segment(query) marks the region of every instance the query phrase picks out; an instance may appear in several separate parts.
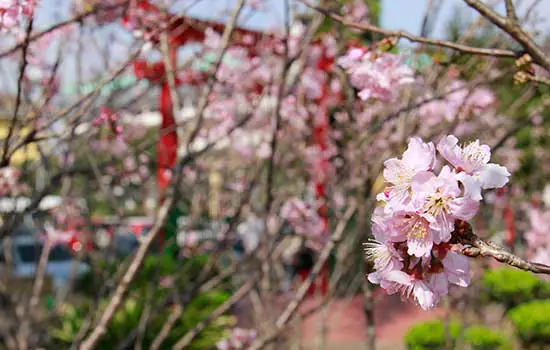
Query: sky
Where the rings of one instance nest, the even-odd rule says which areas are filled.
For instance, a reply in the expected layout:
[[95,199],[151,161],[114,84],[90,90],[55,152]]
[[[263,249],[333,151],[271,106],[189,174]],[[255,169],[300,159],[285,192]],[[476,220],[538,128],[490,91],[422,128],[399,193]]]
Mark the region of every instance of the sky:
[[[429,0],[382,0],[381,26],[390,29],[402,29],[419,35],[422,22]],[[180,0],[175,2],[177,6],[171,10],[176,13],[181,13],[190,3],[197,3],[188,11],[191,16],[220,20],[227,17],[227,11],[232,8],[236,0]],[[269,11],[262,13],[246,11],[240,18],[244,18],[246,26],[263,30],[274,29],[283,25],[283,0],[266,0]],[[70,14],[67,4],[72,2],[65,0],[41,0],[37,29],[44,29],[63,19],[69,18]],[[463,4],[463,0],[433,0],[441,3],[441,9],[435,26],[430,36],[440,38],[446,37],[446,23],[461,12],[473,16],[474,11]],[[535,14],[541,17],[550,12],[550,0],[538,0],[540,3]],[[516,3],[522,3],[518,11],[520,16],[530,4],[537,0],[517,0]],[[97,56],[97,50],[90,50],[89,61],[103,62],[101,58]],[[129,33],[121,29],[115,29],[118,38],[126,36],[130,41]],[[537,26],[550,33],[550,19],[543,23]],[[68,62],[64,70],[71,71],[76,71],[74,63]],[[503,11],[503,0],[484,0],[498,3],[497,9]],[[99,44],[108,43],[107,35],[98,37]],[[123,47],[121,57],[126,57],[124,49]],[[74,74],[68,76],[69,80],[74,79]],[[112,27],[105,32],[113,32]],[[97,69],[103,70],[101,63]],[[296,0],[290,1],[296,3]]]
[[[429,0],[382,0],[382,6],[381,23],[382,27],[390,29],[403,29],[415,34],[419,34],[422,20],[428,5]],[[444,37],[446,32],[446,23],[457,15],[458,11],[462,11],[467,14],[473,14],[473,10],[467,7],[462,0],[433,0],[441,3],[441,8],[439,18],[432,34],[432,36],[440,38]],[[280,26],[282,23],[282,6],[283,0],[265,0],[270,9],[269,14],[257,14],[247,22],[248,25],[260,28],[266,28]],[[206,0],[198,3],[191,11],[191,13],[201,17],[215,17],[220,14],[215,8],[230,8],[231,3],[236,2],[233,0]],[[550,14],[550,0],[538,0],[540,4],[538,5],[536,13],[541,17],[545,14]],[[519,4],[518,9],[519,16],[533,3],[537,0],[516,0],[515,3]],[[484,0],[488,3],[498,3],[497,8],[502,14],[504,10],[503,0]],[[550,18],[544,23],[540,27],[546,30],[550,30]]]
[[[428,0],[383,0],[382,14],[381,22],[383,27],[390,29],[403,29],[419,35],[422,20],[428,4]],[[448,23],[459,11],[464,10],[466,14],[472,14],[474,10],[467,7],[462,0],[440,0],[442,4],[438,21],[431,36],[441,38],[445,37],[446,29],[445,23]],[[541,0],[534,14],[540,17],[550,13],[550,0]],[[514,2],[522,5],[518,7],[518,14],[520,15],[536,0],[525,0],[521,1]],[[541,29],[550,30],[550,19],[547,19],[545,23],[540,24]],[[497,10],[503,13],[504,9],[502,5],[504,1],[498,0]]]
[[[425,11],[429,0],[382,0],[382,14],[381,22],[383,27],[393,29],[403,29],[418,34]],[[174,12],[180,12],[191,4],[196,3],[189,11],[192,15],[209,18],[221,18],[236,0],[180,0],[174,2],[180,5],[173,8]],[[271,10],[267,13],[255,13],[247,22],[249,26],[266,29],[282,25],[282,8],[283,0],[264,0]],[[434,2],[441,2],[442,6],[438,23],[433,34],[437,37],[443,36],[445,32],[445,23],[457,14],[457,9],[467,9],[462,0],[434,0]],[[47,22],[52,21],[54,16],[64,17],[68,14],[67,7],[57,5],[70,3],[65,0],[41,0],[41,11],[43,15],[40,21],[43,26],[47,26]],[[538,11],[539,16],[550,13],[550,0],[539,0]],[[521,5],[518,12],[522,13],[522,9],[524,9],[537,0],[516,0],[515,2]],[[496,7],[503,11],[502,0],[484,0],[489,3],[494,2],[502,4]],[[550,29],[550,19],[542,26],[546,29]],[[470,8],[467,12],[474,12]]]

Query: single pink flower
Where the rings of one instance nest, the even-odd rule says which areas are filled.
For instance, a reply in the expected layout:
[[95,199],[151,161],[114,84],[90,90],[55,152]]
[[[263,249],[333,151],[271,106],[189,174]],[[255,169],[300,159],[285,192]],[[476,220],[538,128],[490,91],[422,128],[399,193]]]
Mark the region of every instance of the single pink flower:
[[505,167],[489,162],[491,155],[491,151],[489,145],[483,145],[477,140],[462,147],[458,145],[458,140],[453,134],[442,138],[437,147],[442,156],[456,168],[458,172],[457,178],[461,181],[465,188],[465,195],[477,201],[482,200],[481,189],[489,189],[500,188],[504,186],[508,183],[510,174]]
[[402,159],[394,158],[385,161],[384,166],[385,166],[383,174],[385,180],[389,185],[384,192],[377,197],[378,200],[390,201],[394,203],[404,203],[411,197],[409,192],[413,180],[415,176],[423,176],[423,174],[432,170],[435,164],[435,148],[433,143],[424,143],[420,138],[410,138],[407,149],[404,153]]
[[397,97],[401,87],[408,85],[414,82],[414,73],[410,67],[403,63],[403,56],[382,52],[366,52],[360,59],[356,59],[359,54],[358,48],[348,51],[348,55],[338,60],[338,63],[347,70],[350,76],[350,81],[353,86],[360,90],[359,95],[361,99],[366,101],[372,98],[384,101],[392,101]]
[[434,234],[434,242],[439,243],[446,242],[451,238],[451,234],[454,229],[454,223],[456,219],[467,220],[471,220],[477,212],[479,208],[479,202],[466,197],[460,197],[461,191],[458,185],[458,181],[456,173],[452,172],[448,166],[444,166],[438,176],[428,173],[424,176],[415,178],[412,185],[414,196],[415,205],[420,208],[424,215],[429,218],[431,230],[435,231]]
[[393,214],[391,228],[387,233],[389,240],[395,242],[407,242],[407,254],[418,257],[424,257],[429,256],[435,241],[439,242],[443,240],[439,235],[435,236],[433,235],[439,233],[434,231],[431,226],[431,217],[419,212],[413,211],[408,211],[404,210]]

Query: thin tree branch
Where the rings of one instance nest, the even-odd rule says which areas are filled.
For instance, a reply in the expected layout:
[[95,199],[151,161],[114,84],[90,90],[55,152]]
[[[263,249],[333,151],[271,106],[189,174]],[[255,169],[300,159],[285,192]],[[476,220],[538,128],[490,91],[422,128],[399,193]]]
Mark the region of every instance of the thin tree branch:
[[515,7],[513,3],[513,0],[506,0],[505,3],[506,8],[506,12],[508,19],[512,21],[517,23],[518,21],[518,17],[516,12]]
[[534,61],[543,67],[550,71],[550,59],[536,43],[530,35],[521,28],[517,21],[512,21],[500,15],[479,0],[464,0],[464,2],[474,9],[480,14],[508,34],[523,47],[526,52],[531,55]]
[[189,147],[198,132],[212,87],[215,81],[215,75],[220,64],[223,56],[229,44],[230,39],[233,32],[240,12],[244,4],[244,0],[240,0],[228,22],[222,37],[222,43],[216,62],[216,69],[203,90],[197,113],[198,122],[187,143],[186,148],[188,151],[176,168],[176,175],[172,182],[173,193],[168,196],[159,209],[156,221],[153,227],[138,249],[133,260],[116,289],[96,326],[89,335],[83,342],[79,348],[81,350],[89,350],[94,349],[101,337],[107,332],[107,327],[123,300],[125,294],[141,266],[146,255],[154,240],[167,221],[170,210],[175,205],[177,197],[177,188],[182,178],[182,173],[183,166],[191,161],[197,156],[205,152],[213,146],[216,142],[212,142],[197,152],[189,152]]
[[214,60],[215,62],[214,71],[209,77],[199,99],[196,115],[197,115],[197,121],[188,139],[186,149],[187,151],[199,133],[204,116],[204,111],[209,103],[209,97],[215,82],[216,82],[216,75],[226,51],[228,49],[230,40],[236,26],[237,21],[246,0],[239,0],[234,10],[229,19],[221,38],[221,43]]
[[234,293],[225,303],[220,306],[211,314],[207,318],[196,325],[193,329],[189,331],[173,346],[172,350],[180,350],[184,348],[190,344],[193,339],[213,321],[214,321],[225,313],[234,305],[248,294],[256,284],[258,279],[258,274],[257,274],[251,278]]
[[17,85],[17,91],[15,105],[11,121],[7,135],[4,141],[3,147],[2,158],[0,164],[0,166],[6,166],[10,163],[9,150],[9,145],[13,134],[17,126],[17,119],[19,112],[21,104],[22,93],[23,87],[23,80],[25,75],[25,71],[28,64],[27,57],[27,53],[30,42],[29,38],[33,28],[34,20],[34,16],[31,16],[28,23],[25,34],[25,38],[23,42],[23,49],[18,78]]
[[[94,15],[101,12],[106,12],[122,6],[128,3],[130,0],[125,0],[117,4],[107,6],[103,6],[95,8],[94,10],[83,13],[67,20],[54,25],[51,27],[43,31],[30,36],[27,42],[32,42],[37,40],[48,34],[64,27],[71,24],[79,22],[90,16]],[[25,47],[27,41],[16,45],[0,54],[0,59],[1,59]]]
[[351,218],[356,211],[357,205],[354,201],[349,206],[344,216],[337,226],[330,240],[325,245],[320,253],[319,257],[312,269],[312,270],[309,276],[300,286],[296,294],[295,299],[291,301],[287,307],[279,317],[275,323],[273,331],[268,334],[264,337],[254,342],[249,350],[257,350],[262,348],[268,343],[275,339],[278,335],[285,327],[286,324],[290,321],[307,294],[307,292],[317,277],[319,273],[328,259],[332,250],[341,240],[346,227]]
[[550,266],[543,264],[530,261],[522,258],[512,253],[506,251],[501,247],[491,242],[487,242],[478,237],[473,231],[472,227],[468,222],[457,220],[455,224],[455,234],[459,243],[461,243],[466,246],[461,251],[465,256],[472,257],[490,257],[500,262],[517,268],[523,270],[539,274],[550,274]]
[[298,0],[303,4],[310,8],[318,11],[350,28],[355,28],[363,31],[375,33],[391,37],[402,38],[406,39],[412,42],[416,42],[436,46],[448,48],[465,53],[477,55],[500,57],[518,58],[518,54],[512,50],[502,49],[493,49],[473,47],[444,40],[432,39],[419,36],[413,34],[402,30],[387,30],[370,24],[362,23],[357,23],[348,20],[344,17],[329,10],[311,3],[306,0]]

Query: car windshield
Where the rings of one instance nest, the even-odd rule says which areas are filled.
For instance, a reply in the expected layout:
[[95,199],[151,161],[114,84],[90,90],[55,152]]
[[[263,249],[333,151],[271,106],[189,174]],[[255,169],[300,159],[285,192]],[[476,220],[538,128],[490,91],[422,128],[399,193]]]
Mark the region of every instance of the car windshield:
[[[42,251],[42,245],[26,244],[17,246],[17,251],[23,263],[37,262],[40,258]],[[50,252],[49,261],[55,262],[59,262],[68,261],[72,260],[72,256],[66,248],[62,246],[54,246]]]

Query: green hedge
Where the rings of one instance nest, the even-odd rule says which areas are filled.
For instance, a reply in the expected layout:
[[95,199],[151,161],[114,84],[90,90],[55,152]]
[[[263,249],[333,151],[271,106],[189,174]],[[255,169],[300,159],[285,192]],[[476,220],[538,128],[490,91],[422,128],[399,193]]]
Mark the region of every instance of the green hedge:
[[[433,321],[418,323],[409,330],[405,337],[405,342],[409,350],[442,350],[446,349],[446,338],[444,321]],[[464,333],[463,343],[466,348],[472,350],[513,350],[511,342],[505,335],[480,325],[467,328]],[[449,331],[451,338],[451,345],[453,349],[458,349],[459,344],[458,339],[462,330],[462,326],[460,322],[456,321],[452,321],[449,326]]]
[[500,268],[502,269],[491,270],[487,271],[484,276],[483,281],[486,296],[489,300],[498,302],[503,304],[508,310],[520,304],[541,298],[549,297],[550,293],[549,283],[540,280],[537,276],[532,273],[512,268]]
[[545,345],[550,344],[550,300],[536,300],[517,306],[509,311],[509,317],[516,329],[518,335],[525,347],[533,345]]
[[473,326],[467,329],[464,334],[464,339],[466,344],[470,346],[471,350],[512,350],[513,346],[508,338],[505,335],[490,329],[484,326],[479,325],[477,326]]
[[[442,321],[435,321],[423,322],[415,325],[408,331],[405,337],[405,342],[409,350],[444,350],[446,344],[445,326]],[[462,328],[461,323],[454,321],[449,324],[449,330],[453,347],[453,349],[457,339],[461,332]]]

